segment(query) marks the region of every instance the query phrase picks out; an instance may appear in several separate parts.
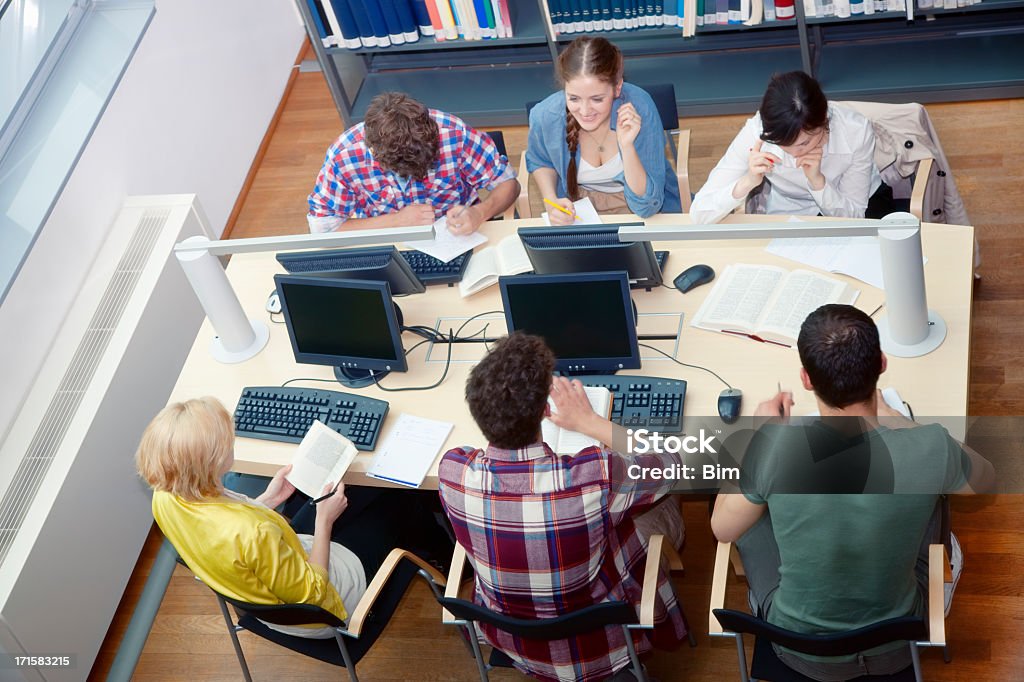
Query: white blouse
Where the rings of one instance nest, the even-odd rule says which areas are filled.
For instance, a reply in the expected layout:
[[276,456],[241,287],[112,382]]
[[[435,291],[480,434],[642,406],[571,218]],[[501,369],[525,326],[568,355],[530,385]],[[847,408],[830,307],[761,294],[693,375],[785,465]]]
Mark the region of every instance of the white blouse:
[[[829,104],[829,137],[822,154],[821,171],[827,180],[823,190],[811,190],[802,169],[796,167],[796,159],[776,145],[764,141],[762,150],[776,155],[782,160],[764,179],[770,184],[765,211],[770,214],[799,215],[819,215],[838,217],[863,218],[869,198],[882,182],[874,161],[874,135],[870,121],[856,111]],[[716,223],[745,201],[745,197],[737,199],[732,196],[733,187],[747,172],[750,149],[759,141],[763,126],[758,113],[745,124],[694,199],[690,212],[694,223],[703,224]]]
[[580,186],[592,191],[611,193],[623,191],[623,184],[615,178],[625,173],[621,153],[617,154],[599,167],[594,167],[581,156],[577,174],[577,181]]

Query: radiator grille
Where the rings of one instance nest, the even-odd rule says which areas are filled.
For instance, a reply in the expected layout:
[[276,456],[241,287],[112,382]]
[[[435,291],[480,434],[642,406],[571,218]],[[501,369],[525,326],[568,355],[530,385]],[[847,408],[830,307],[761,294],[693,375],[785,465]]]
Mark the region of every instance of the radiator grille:
[[161,232],[170,216],[170,208],[151,208],[143,213],[122,255],[66,371],[60,382],[0,504],[0,566],[4,562],[21,526],[79,408],[82,400],[105,353]]

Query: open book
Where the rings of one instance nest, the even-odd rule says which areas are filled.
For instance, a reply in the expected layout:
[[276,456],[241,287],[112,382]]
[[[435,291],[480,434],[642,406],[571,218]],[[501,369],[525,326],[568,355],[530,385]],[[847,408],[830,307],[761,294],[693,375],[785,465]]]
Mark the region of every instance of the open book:
[[292,469],[286,477],[299,491],[313,499],[321,497],[325,486],[329,483],[337,484],[342,478],[357,454],[357,449],[348,439],[334,431],[319,421],[314,421],[299,445],[292,460]]
[[801,325],[809,313],[824,304],[833,303],[853,304],[859,293],[844,282],[804,270],[789,271],[778,267],[762,265],[735,264],[728,266],[718,278],[713,288],[693,318],[691,326],[730,333],[759,337],[759,339],[794,346]]
[[507,236],[495,245],[476,252],[471,257],[459,286],[461,297],[466,297],[497,283],[499,277],[531,272],[533,267],[523,245],[517,234]]
[[[589,446],[602,446],[599,442],[580,433],[560,428],[547,418],[542,421],[542,436],[545,443],[557,454],[575,454]],[[592,407],[596,413],[607,418],[611,413],[613,395],[604,387],[589,387],[584,388]],[[549,397],[548,403],[551,413],[558,413],[553,402]]]

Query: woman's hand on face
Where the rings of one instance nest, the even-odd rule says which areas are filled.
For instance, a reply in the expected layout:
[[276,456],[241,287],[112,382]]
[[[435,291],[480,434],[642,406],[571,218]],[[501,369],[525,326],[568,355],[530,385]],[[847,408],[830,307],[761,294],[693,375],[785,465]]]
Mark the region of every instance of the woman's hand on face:
[[642,120],[635,108],[631,103],[625,103],[619,107],[617,116],[616,129],[617,141],[620,148],[625,146],[628,147],[633,145],[640,131],[642,124]]
[[802,169],[811,189],[817,191],[823,190],[827,180],[821,172],[821,166],[823,151],[823,144],[822,144],[796,158],[797,166]]
[[762,151],[763,141],[759,139],[750,151],[748,158],[748,176],[755,186],[759,185],[766,174],[771,172],[775,164],[781,164],[781,159],[777,156],[769,152]]

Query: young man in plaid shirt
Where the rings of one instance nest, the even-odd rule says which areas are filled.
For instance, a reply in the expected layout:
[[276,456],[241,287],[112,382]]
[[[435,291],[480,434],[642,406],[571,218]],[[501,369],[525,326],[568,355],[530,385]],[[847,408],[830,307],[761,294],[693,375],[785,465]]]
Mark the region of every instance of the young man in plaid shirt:
[[[465,394],[473,417],[490,442],[486,450],[459,447],[444,454],[439,467],[440,495],[458,541],[464,547],[476,573],[476,602],[490,609],[516,618],[552,618],[597,603],[618,599],[639,607],[647,541],[637,532],[631,515],[662,498],[666,488],[648,489],[627,480],[628,465],[663,468],[680,463],[677,453],[627,457],[604,447],[589,447],[573,456],[558,456],[542,441],[541,427],[550,394],[557,410],[549,415],[556,424],[610,445],[618,427],[593,411],[580,382],[552,376],[556,358],[541,338],[517,332],[499,341],[471,373]],[[633,679],[626,670],[629,660],[622,628],[615,625],[568,639],[548,641],[521,639],[482,624],[482,633],[489,643],[509,655],[519,669],[541,680],[599,680],[619,673],[619,679]],[[661,648],[674,648],[687,632],[684,617],[664,568],[658,575],[653,642]],[[632,632],[638,652],[646,652],[653,646],[646,633]]]
[[[518,197],[520,189],[513,170],[488,136],[468,126],[457,117],[432,109],[401,93],[384,93],[372,99],[363,122],[349,129],[330,147],[313,191],[309,196],[308,226],[313,233],[335,231],[344,224],[352,228],[381,228],[429,224],[446,215],[449,229],[456,234],[468,234],[476,231],[488,219],[505,211]],[[485,200],[478,201],[480,188],[491,192]]]

